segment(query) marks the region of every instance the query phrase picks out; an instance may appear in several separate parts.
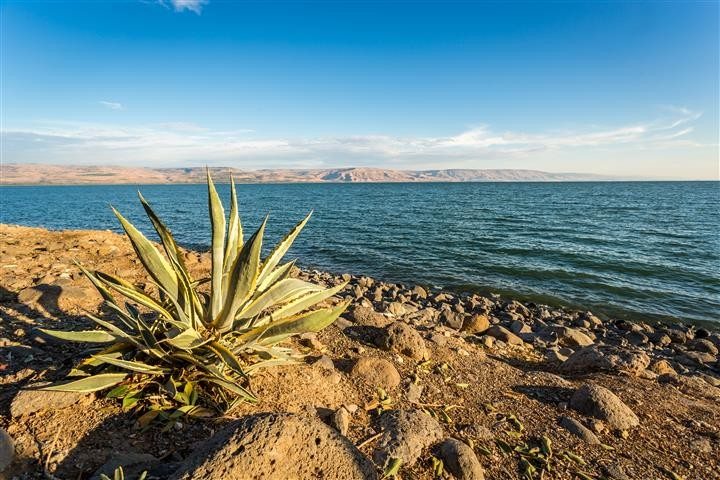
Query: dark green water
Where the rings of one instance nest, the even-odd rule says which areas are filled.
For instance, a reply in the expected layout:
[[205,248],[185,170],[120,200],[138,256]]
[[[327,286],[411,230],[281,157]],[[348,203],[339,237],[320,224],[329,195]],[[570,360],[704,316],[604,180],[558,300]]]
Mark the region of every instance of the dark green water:
[[[274,242],[311,208],[316,212],[291,252],[302,265],[335,271],[369,275],[388,280],[486,292],[495,292],[526,299],[587,308],[612,317],[720,321],[720,182],[614,182],[610,183],[497,183],[241,185],[237,186],[246,235],[257,226],[265,212],[272,214],[267,238]],[[53,187],[0,187],[0,222],[63,229],[120,229],[107,204],[113,204],[146,232],[150,231],[132,186],[61,186]],[[201,185],[141,186],[142,191],[184,245],[204,249],[209,243],[205,185]],[[225,200],[229,196],[227,184],[218,187]]]

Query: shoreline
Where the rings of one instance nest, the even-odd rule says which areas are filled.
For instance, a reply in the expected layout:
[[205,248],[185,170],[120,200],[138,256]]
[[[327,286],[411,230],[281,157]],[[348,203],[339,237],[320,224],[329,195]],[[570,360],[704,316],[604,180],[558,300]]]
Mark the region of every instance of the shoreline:
[[[444,292],[463,297],[478,295],[497,298],[504,301],[515,301],[525,304],[537,304],[548,308],[559,309],[572,313],[591,311],[604,321],[633,322],[643,322],[658,326],[667,326],[680,325],[688,327],[700,327],[713,331],[720,331],[720,317],[716,320],[695,319],[679,318],[667,315],[655,314],[643,314],[638,312],[620,309],[616,307],[589,306],[564,300],[562,298],[540,294],[526,294],[522,292],[510,289],[497,288],[485,285],[455,287],[449,286],[438,287],[430,285],[400,280],[395,280],[376,275],[372,276],[357,274],[349,274],[354,278],[366,277],[381,283],[392,283],[413,286],[420,286],[438,293]],[[63,233],[68,232],[87,232],[100,231],[122,236],[122,233],[111,230],[55,229],[41,227],[0,223],[0,228],[7,227],[14,227],[43,230],[49,232]],[[311,264],[305,265],[301,260],[297,263],[302,269],[326,273],[337,276],[345,273],[331,269],[319,267]],[[187,250],[202,255],[208,251],[192,246],[182,246]]]
[[[236,180],[235,185],[356,185],[360,184],[381,185],[388,185],[445,184],[508,184],[519,183],[538,184],[613,183],[720,183],[720,179],[589,179],[587,180],[454,180],[427,180],[409,181],[405,180],[391,181],[266,181],[248,181]],[[184,182],[153,182],[145,183],[141,182],[115,183],[12,183],[0,182],[0,188],[5,187],[66,187],[95,186],[99,187],[118,186],[160,186],[207,185],[201,180]],[[215,183],[219,185],[226,185],[231,183],[227,180],[219,179]]]
[[[363,465],[374,459],[378,472],[355,478],[378,478],[383,471],[379,459],[394,455],[393,441],[413,446],[402,467],[403,477],[427,480],[434,478],[432,458],[441,458],[449,465],[461,455],[488,478],[524,479],[525,454],[543,438],[549,438],[555,451],[552,478],[571,480],[583,473],[591,478],[711,478],[719,471],[720,445],[720,333],[687,325],[655,326],[642,322],[607,322],[589,312],[563,309],[474,294],[465,295],[381,281],[367,277],[297,269],[296,276],[328,286],[350,281],[331,303],[351,299],[351,306],[335,323],[320,332],[289,340],[305,355],[299,365],[264,369],[251,379],[261,404],[240,404],[231,417],[254,422],[271,412],[273,421],[313,422],[350,445]],[[163,430],[161,424],[142,431],[135,426],[137,416],[101,394],[55,396],[32,389],[42,381],[59,381],[86,351],[87,346],[54,341],[39,332],[39,328],[82,330],[93,328],[86,315],[100,311],[101,300],[72,261],[113,274],[152,290],[125,237],[110,231],[86,230],[51,231],[39,228],[0,225],[0,387],[0,426],[14,439],[16,456],[10,471],[24,479],[43,478],[45,461],[57,478],[93,478],[106,462],[133,462],[161,478],[170,478],[169,471],[192,472],[192,453],[199,447],[207,468],[216,472],[231,468],[222,455],[201,450],[233,422],[226,417],[209,422],[183,418],[179,427]],[[209,255],[185,250],[184,259],[194,278],[202,278],[209,270]],[[318,446],[301,442],[294,447],[308,459]],[[464,453],[445,451],[440,447],[455,438]],[[265,454],[256,453],[242,461],[264,466]],[[116,438],[133,438],[122,450],[119,461]],[[57,455],[47,461],[43,452],[57,442]],[[401,427],[393,423],[398,417],[421,421]],[[263,470],[265,478],[276,470]]]

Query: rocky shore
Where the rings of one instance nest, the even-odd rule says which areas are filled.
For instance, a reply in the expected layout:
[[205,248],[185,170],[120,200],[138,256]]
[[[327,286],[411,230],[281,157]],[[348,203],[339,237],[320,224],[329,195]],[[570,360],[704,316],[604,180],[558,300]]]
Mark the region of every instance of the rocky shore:
[[[147,470],[149,478],[189,479],[194,478],[381,478],[536,479],[720,479],[720,332],[684,325],[657,325],[599,319],[594,314],[477,295],[460,295],[414,286],[386,283],[365,277],[298,270],[295,274],[329,286],[350,280],[341,296],[354,300],[347,312],[328,329],[292,340],[307,356],[297,365],[265,369],[253,376],[251,385],[261,402],[241,405],[224,418],[202,421],[183,418],[173,424],[138,427],[136,413],[124,412],[118,402],[96,395],[37,391],[33,386],[61,379],[82,355],[86,346],[58,342],[40,333],[39,328],[88,329],[87,313],[97,313],[101,300],[73,261],[143,284],[147,282],[127,240],[109,231],[53,231],[0,224],[0,478],[96,479],[122,465],[128,480]],[[208,273],[208,254],[187,251],[184,259],[197,279]]]

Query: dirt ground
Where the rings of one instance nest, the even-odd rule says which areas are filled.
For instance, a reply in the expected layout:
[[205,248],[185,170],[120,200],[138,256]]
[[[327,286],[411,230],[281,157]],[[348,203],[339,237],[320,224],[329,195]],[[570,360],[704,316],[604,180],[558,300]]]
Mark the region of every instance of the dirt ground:
[[[294,340],[295,347],[308,355],[304,363],[261,371],[252,380],[252,388],[260,400],[257,405],[245,404],[232,412],[233,417],[260,412],[301,412],[325,418],[343,404],[354,411],[347,437],[370,456],[376,434],[377,388],[350,374],[351,366],[361,357],[373,356],[393,362],[403,381],[388,393],[387,408],[422,407],[440,419],[446,434],[471,443],[489,479],[539,478],[539,474],[526,478],[521,453],[511,449],[517,445],[540,446],[543,436],[551,440],[553,452],[552,467],[542,478],[674,479],[720,479],[720,399],[715,396],[717,387],[702,382],[698,388],[683,388],[684,383],[662,382],[652,376],[589,372],[573,375],[561,374],[557,363],[548,361],[544,351],[530,343],[486,345],[481,336],[464,334],[437,322],[421,322],[414,326],[424,337],[430,360],[418,360],[377,348],[372,340],[373,327],[343,319],[320,333],[310,348]],[[160,424],[141,431],[135,424],[137,414],[123,413],[117,402],[98,395],[82,397],[70,407],[50,408],[13,418],[9,409],[20,388],[36,382],[60,380],[83,355],[84,345],[58,342],[40,333],[37,328],[79,329],[91,327],[84,314],[97,312],[101,300],[73,262],[142,284],[147,280],[126,238],[108,231],[77,231],[51,232],[42,229],[0,225],[0,425],[14,438],[17,459],[7,478],[56,478],[65,480],[87,478],[114,453],[146,452],[169,462],[181,460],[229,419],[183,421],[166,432]],[[574,389],[589,382],[605,386],[623,400],[640,419],[640,426],[625,432],[615,432],[567,407]],[[593,429],[603,445],[590,445],[557,425],[561,416],[573,417]],[[432,479],[432,451],[427,451],[414,466],[401,469],[400,478]],[[209,256],[189,251],[185,257],[196,279],[209,270]],[[411,403],[407,395],[413,383],[422,387],[422,394]],[[314,275],[330,284],[341,281],[340,275]],[[349,296],[358,279],[353,279],[346,292]],[[716,379],[711,367],[704,372]]]

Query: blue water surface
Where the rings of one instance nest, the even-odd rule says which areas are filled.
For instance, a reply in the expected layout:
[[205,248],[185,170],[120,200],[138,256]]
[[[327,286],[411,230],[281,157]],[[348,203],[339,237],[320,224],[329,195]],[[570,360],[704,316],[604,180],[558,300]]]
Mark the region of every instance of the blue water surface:
[[[430,183],[408,184],[283,184],[237,185],[246,237],[257,227],[266,213],[270,213],[266,246],[270,246],[311,209],[314,216],[290,252],[303,266],[366,275],[409,284],[416,283],[464,291],[493,292],[523,299],[590,309],[597,313],[616,318],[720,321],[720,182],[589,182],[585,183]],[[58,229],[120,229],[108,205],[112,204],[146,233],[152,231],[135,194],[140,189],[183,245],[204,250],[210,245],[206,186],[199,185],[24,186],[0,188],[0,222]],[[229,199],[229,185],[218,185],[222,198]]]

